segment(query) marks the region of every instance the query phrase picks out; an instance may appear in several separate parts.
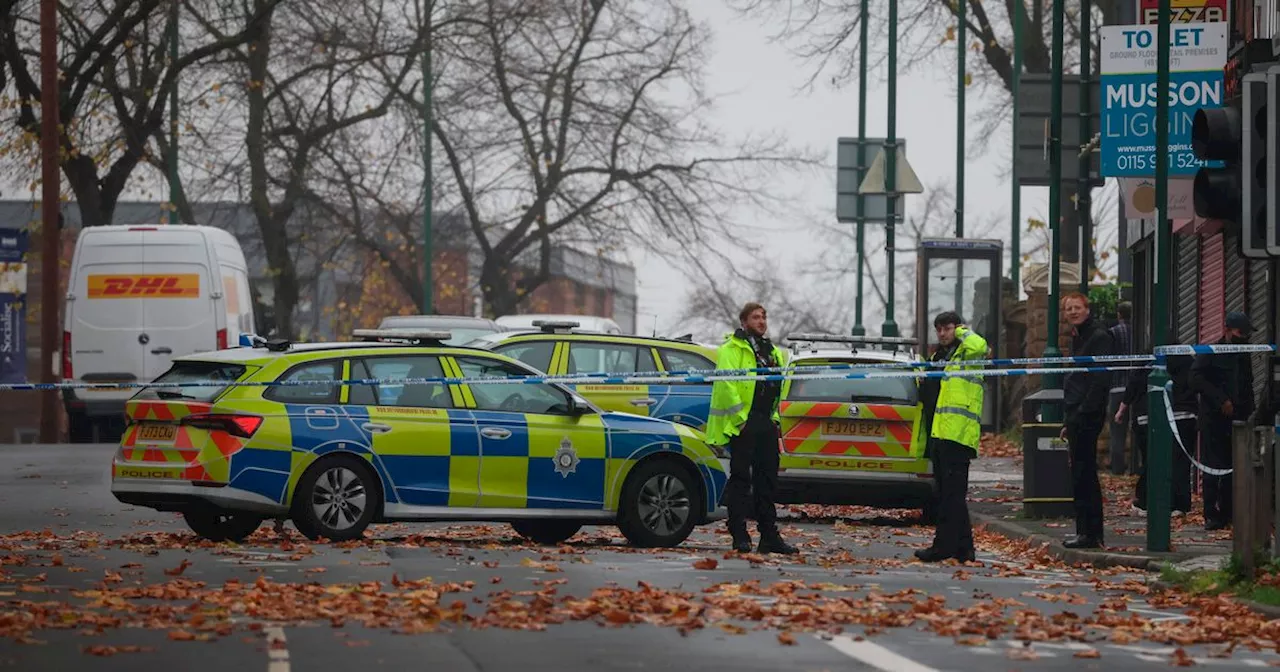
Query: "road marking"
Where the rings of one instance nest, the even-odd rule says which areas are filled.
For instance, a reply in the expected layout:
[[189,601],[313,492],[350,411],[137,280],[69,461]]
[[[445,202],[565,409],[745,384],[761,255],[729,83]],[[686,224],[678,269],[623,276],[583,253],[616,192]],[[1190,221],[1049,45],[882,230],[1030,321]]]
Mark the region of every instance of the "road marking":
[[928,667],[915,662],[868,640],[857,641],[845,635],[837,635],[826,641],[832,647],[850,657],[873,668],[887,672],[939,672],[934,668]]
[[269,659],[267,672],[291,672],[286,640],[282,626],[268,626],[263,629],[268,642],[268,651]]

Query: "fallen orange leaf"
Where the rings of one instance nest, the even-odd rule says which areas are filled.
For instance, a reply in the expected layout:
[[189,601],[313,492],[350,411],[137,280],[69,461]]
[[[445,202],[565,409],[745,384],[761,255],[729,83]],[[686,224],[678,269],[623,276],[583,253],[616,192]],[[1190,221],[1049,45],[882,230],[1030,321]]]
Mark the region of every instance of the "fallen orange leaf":
[[715,570],[718,566],[718,561],[712,558],[703,558],[694,562],[693,565],[696,569],[703,570]]

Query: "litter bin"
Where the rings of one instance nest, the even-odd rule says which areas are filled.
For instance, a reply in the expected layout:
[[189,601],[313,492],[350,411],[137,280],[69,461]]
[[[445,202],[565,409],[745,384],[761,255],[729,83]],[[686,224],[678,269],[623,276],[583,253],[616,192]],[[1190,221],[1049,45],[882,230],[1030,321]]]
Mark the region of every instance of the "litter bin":
[[1051,406],[1063,406],[1063,390],[1042,390],[1026,397],[1023,404],[1023,442],[1024,462],[1023,485],[1023,509],[1027,519],[1070,518],[1075,516],[1068,443],[1059,438],[1063,423],[1042,422],[1043,410]]

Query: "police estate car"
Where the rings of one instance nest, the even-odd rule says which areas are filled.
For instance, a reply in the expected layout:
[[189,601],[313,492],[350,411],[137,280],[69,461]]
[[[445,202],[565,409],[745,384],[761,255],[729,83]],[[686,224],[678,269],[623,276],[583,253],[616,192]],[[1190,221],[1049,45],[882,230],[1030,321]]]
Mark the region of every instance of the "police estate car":
[[[468,344],[512,357],[551,375],[610,373],[644,375],[659,375],[663,372],[704,371],[715,370],[716,348],[681,339],[608,334],[579,330],[577,322],[569,320],[542,320],[533,323],[537,330],[497,333],[484,336]],[[674,382],[667,384],[576,384],[572,386],[577,392],[605,410],[630,413],[677,422],[704,431],[710,407],[710,384]]]
[[[724,516],[718,505],[727,476],[721,463],[695,430],[675,422],[605,411],[568,389],[555,384],[473,382],[479,378],[539,375],[537,371],[503,355],[472,348],[442,346],[450,333],[367,329],[356,334],[373,342],[298,344],[275,340],[265,347],[229,349],[177,358],[156,383],[225,381],[226,387],[145,387],[126,405],[129,424],[112,464],[112,492],[120,502],[181,513],[193,531],[212,540],[242,540],[268,518],[290,518],[305,536],[339,541],[357,538],[375,522],[469,520],[510,522],[519,534],[545,544],[566,540],[586,524],[614,524],[637,546],[680,545],[695,526]],[[469,383],[398,383],[405,378],[466,378]],[[355,379],[393,379],[381,384],[324,384]],[[274,386],[229,385],[236,381]]]

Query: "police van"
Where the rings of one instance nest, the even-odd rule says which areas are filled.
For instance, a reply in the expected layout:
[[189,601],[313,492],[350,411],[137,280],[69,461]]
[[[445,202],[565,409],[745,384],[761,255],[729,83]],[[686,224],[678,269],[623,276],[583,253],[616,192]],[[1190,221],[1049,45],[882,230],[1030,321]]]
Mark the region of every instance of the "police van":
[[[71,265],[66,298],[61,363],[62,380],[72,383],[149,382],[169,369],[172,358],[194,353],[222,349],[237,344],[242,333],[253,333],[254,317],[246,260],[238,241],[225,230],[207,226],[158,224],[90,227],[80,232]],[[123,429],[125,405],[135,389],[103,390],[69,389],[62,392],[72,442],[114,440]]]

